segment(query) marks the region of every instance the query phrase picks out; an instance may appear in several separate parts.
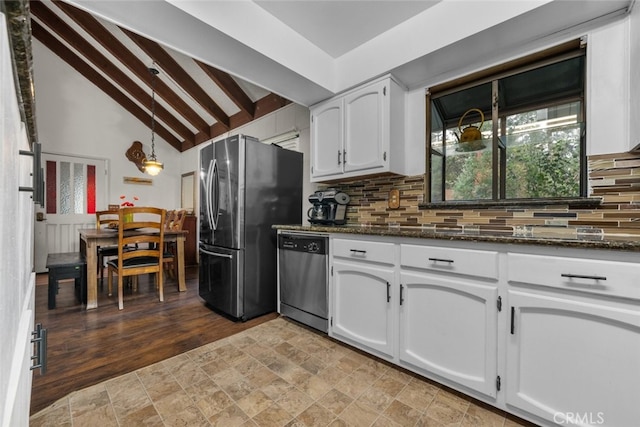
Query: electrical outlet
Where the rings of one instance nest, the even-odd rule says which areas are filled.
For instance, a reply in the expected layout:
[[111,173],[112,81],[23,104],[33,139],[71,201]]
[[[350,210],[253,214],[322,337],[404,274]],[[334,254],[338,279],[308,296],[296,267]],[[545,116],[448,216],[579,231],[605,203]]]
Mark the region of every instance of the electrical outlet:
[[389,209],[398,209],[400,205],[400,197],[399,190],[397,189],[393,189],[389,191],[388,200],[388,205]]

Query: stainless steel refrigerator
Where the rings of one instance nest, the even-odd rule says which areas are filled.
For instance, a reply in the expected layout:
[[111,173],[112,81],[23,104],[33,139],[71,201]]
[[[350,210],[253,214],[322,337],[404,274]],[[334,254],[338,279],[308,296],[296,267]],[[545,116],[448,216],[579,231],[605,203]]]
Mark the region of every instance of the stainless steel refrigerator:
[[245,320],[276,310],[277,290],[276,231],[271,228],[273,224],[302,224],[302,178],[303,158],[302,153],[264,144],[249,136],[237,135],[209,144],[200,151],[200,220],[199,247],[200,257],[199,280],[199,294],[210,307],[235,319]]

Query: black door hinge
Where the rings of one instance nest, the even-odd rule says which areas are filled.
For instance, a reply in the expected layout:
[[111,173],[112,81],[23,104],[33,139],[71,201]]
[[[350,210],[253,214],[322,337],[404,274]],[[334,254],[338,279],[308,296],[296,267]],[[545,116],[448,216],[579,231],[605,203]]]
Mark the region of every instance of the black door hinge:
[[500,391],[501,389],[501,377],[499,376],[497,376],[496,381],[496,385],[497,391]]
[[502,308],[502,301],[501,296],[498,296],[497,303],[497,308],[498,312],[501,312]]

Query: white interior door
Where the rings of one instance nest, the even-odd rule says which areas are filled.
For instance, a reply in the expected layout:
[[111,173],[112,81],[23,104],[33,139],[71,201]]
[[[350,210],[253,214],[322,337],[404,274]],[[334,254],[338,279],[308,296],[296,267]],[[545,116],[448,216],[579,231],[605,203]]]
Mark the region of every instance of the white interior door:
[[45,180],[45,201],[44,206],[36,206],[34,262],[36,272],[45,272],[47,253],[74,252],[79,250],[79,229],[95,227],[95,211],[100,207],[105,207],[107,198],[107,187],[106,160],[42,153],[42,164]]

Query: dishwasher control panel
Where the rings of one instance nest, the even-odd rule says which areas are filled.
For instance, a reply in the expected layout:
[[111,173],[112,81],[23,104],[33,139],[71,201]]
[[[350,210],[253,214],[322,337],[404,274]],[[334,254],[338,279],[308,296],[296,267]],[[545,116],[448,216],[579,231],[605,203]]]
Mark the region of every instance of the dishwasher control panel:
[[295,235],[290,234],[280,234],[278,237],[278,249],[283,250],[287,250],[317,254],[321,254],[323,255],[327,253],[327,238],[323,236]]

